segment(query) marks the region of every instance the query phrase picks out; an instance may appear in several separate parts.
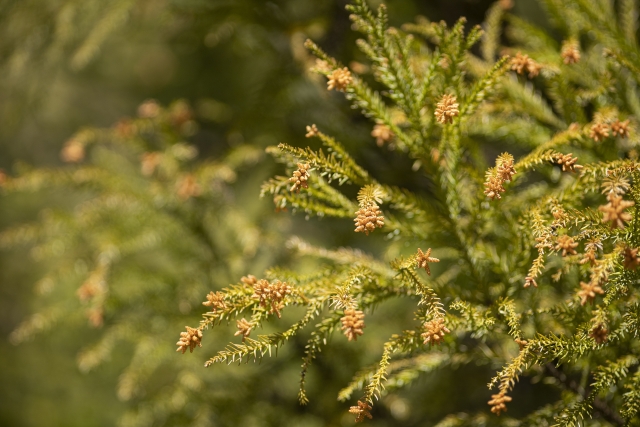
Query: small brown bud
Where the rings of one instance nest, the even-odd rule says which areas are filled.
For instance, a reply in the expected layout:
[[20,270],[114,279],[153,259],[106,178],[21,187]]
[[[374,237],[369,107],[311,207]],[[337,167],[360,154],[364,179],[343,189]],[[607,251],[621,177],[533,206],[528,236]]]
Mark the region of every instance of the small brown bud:
[[491,412],[499,416],[501,412],[507,412],[506,403],[512,401],[512,398],[506,395],[505,391],[501,391],[500,393],[490,396],[493,398],[488,403],[491,407]]
[[243,319],[237,321],[237,327],[238,331],[233,335],[236,336],[242,335],[242,341],[244,342],[247,337],[249,337],[250,334],[254,326],[253,324],[249,322],[244,318],[241,318]]
[[85,155],[85,147],[81,142],[76,139],[69,139],[65,144],[61,152],[61,157],[64,162],[71,163],[75,163],[79,162],[84,159]]
[[425,332],[420,335],[424,338],[424,344],[428,344],[431,346],[435,344],[441,344],[446,333],[448,333],[451,331],[444,325],[444,318],[440,317],[428,322],[424,323]]
[[314,124],[305,127],[307,132],[305,135],[306,138],[310,138],[318,135],[319,131],[316,125]]
[[612,192],[607,195],[608,204],[600,206],[599,209],[603,214],[603,222],[610,222],[612,228],[624,228],[624,222],[629,222],[632,218],[631,214],[623,211],[629,207],[634,206],[635,202],[623,200],[622,196],[618,196]]
[[427,274],[431,275],[429,263],[437,263],[441,261],[438,258],[430,257],[432,249],[428,248],[426,252],[423,253],[420,247],[416,256],[416,260],[418,268],[424,268]]
[[196,346],[202,347],[201,340],[203,335],[200,329],[193,328],[186,326],[187,331],[180,334],[181,335],[180,339],[176,344],[178,347],[176,351],[180,351],[184,354],[188,347],[192,353]]
[[364,421],[365,417],[371,419],[373,418],[369,411],[373,408],[367,403],[359,400],[357,403],[357,406],[350,406],[349,412],[357,416],[356,417],[355,422],[358,423]]
[[383,226],[384,226],[384,218],[377,204],[373,203],[367,207],[359,209],[356,213],[357,216],[354,220],[356,227],[354,232],[364,232],[367,236],[372,231]]
[[363,334],[363,328],[365,327],[364,320],[364,314],[362,311],[351,309],[347,309],[344,311],[344,315],[341,319],[342,325],[342,330],[344,331],[344,335],[348,338],[349,341],[357,341],[357,337]]
[[590,131],[590,136],[594,141],[598,142],[606,138],[608,138],[609,134],[609,126],[605,123],[596,123],[591,126]]
[[555,248],[556,252],[562,250],[562,257],[566,256],[567,254],[571,255],[575,255],[576,253],[575,249],[578,245],[571,236],[567,235],[562,235],[557,238],[557,244]]
[[578,43],[574,41],[567,41],[562,45],[561,56],[565,65],[574,64],[579,62],[581,55],[579,49]]
[[338,91],[344,92],[348,86],[353,82],[353,79],[350,72],[347,67],[342,68],[334,70],[329,76],[327,86],[328,90],[334,89]]
[[299,192],[301,187],[307,189],[308,185],[309,172],[310,165],[306,163],[297,163],[298,169],[293,172],[293,176],[288,180],[293,183],[290,191],[295,192]]
[[629,135],[629,120],[624,120],[626,121],[621,122],[617,120],[611,124],[611,129],[614,136],[619,136],[622,138],[627,138]]
[[604,290],[600,286],[598,283],[592,282],[586,283],[580,282],[581,289],[578,291],[578,295],[581,299],[581,305],[585,305],[587,301],[591,301],[595,300],[596,294],[604,294]]
[[605,325],[598,324],[590,331],[589,336],[599,345],[603,344],[604,343],[608,340],[608,335],[609,331],[603,326]]
[[374,127],[370,135],[376,138],[376,143],[379,147],[383,146],[385,142],[389,142],[393,137],[393,133],[387,125],[378,123]]
[[444,94],[441,99],[437,104],[434,114],[438,122],[444,124],[453,122],[453,118],[459,115],[459,105],[455,96],[450,94]]
[[206,297],[208,300],[202,303],[205,306],[211,307],[212,311],[219,310],[223,310],[226,308],[225,299],[225,294],[221,292],[210,292]]

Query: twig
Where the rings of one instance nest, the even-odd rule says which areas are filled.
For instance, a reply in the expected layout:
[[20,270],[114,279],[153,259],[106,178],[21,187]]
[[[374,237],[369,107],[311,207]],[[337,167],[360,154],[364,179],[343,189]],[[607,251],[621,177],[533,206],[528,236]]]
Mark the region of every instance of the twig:
[[[587,397],[588,391],[583,388],[574,380],[568,378],[566,374],[557,369],[551,362],[545,364],[545,369],[554,377],[559,380],[563,387],[572,391],[581,396],[583,399]],[[605,419],[613,424],[620,426],[624,426],[625,424],[624,420],[611,408],[604,401],[597,397],[594,400],[593,405],[594,409]]]

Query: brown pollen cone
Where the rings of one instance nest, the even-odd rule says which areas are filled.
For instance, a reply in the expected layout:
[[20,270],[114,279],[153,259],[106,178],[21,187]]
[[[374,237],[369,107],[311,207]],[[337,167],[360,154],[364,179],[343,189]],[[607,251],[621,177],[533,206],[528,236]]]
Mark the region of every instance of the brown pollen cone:
[[607,138],[609,135],[609,126],[605,123],[595,123],[590,129],[590,138],[597,142]]
[[369,411],[373,408],[367,403],[359,400],[357,403],[357,406],[350,406],[349,412],[356,415],[355,423],[358,423],[364,421],[365,417],[371,419],[373,418]]
[[449,333],[450,331],[444,324],[444,318],[440,317],[428,322],[424,323],[425,332],[420,335],[425,339],[423,344],[428,344],[431,346],[435,344],[441,344],[446,333]]
[[499,416],[501,412],[507,412],[506,403],[511,401],[512,399],[511,397],[507,396],[505,392],[501,391],[500,393],[491,396],[492,398],[488,403],[491,407],[491,412]]
[[558,155],[556,158],[557,163],[562,166],[563,171],[575,172],[575,169],[580,169],[584,166],[576,164],[577,158],[572,157],[572,153],[570,153],[565,155],[563,154]]
[[608,339],[608,335],[609,331],[602,325],[598,324],[590,331],[589,336],[594,339],[595,342],[599,345],[605,343]]
[[293,176],[288,180],[293,184],[289,191],[295,192],[299,192],[301,187],[302,188],[308,189],[308,185],[309,171],[310,165],[306,163],[297,163],[298,169],[293,172]]
[[533,277],[528,276],[525,278],[525,282],[523,286],[525,288],[527,288],[533,285],[533,287],[537,288],[538,287],[537,283]]
[[488,196],[491,200],[498,199],[502,199],[500,194],[506,191],[503,185],[503,181],[501,177],[496,175],[489,175],[484,185],[485,187],[484,194]]
[[181,351],[183,355],[188,348],[192,353],[196,346],[202,347],[201,340],[203,335],[200,329],[193,328],[186,326],[186,332],[181,332],[181,336],[179,341],[176,344],[178,347],[176,351]]
[[249,337],[250,334],[254,326],[253,324],[249,322],[244,318],[241,318],[243,319],[237,321],[237,327],[238,331],[233,335],[236,336],[242,335],[242,341],[244,342],[247,337]]
[[561,56],[563,59],[564,64],[570,65],[579,62],[581,56],[578,45],[575,41],[566,41],[563,45],[561,52]]
[[600,286],[598,283],[588,282],[590,283],[580,282],[581,289],[578,291],[578,295],[581,299],[581,305],[585,305],[587,301],[594,301],[597,294],[604,294],[604,290]]
[[428,248],[426,252],[423,253],[420,247],[416,256],[416,260],[418,268],[424,268],[427,274],[431,276],[430,266],[429,268],[429,263],[437,263],[441,261],[438,258],[430,257],[432,249]]
[[459,115],[459,105],[455,96],[450,94],[444,94],[441,99],[436,105],[436,109],[434,113],[436,120],[440,123],[444,124],[453,122],[453,118]]
[[393,132],[391,130],[387,125],[378,123],[374,127],[370,135],[376,138],[376,143],[379,147],[383,146],[385,142],[387,142],[391,140],[393,136]]
[[557,238],[557,244],[555,248],[556,252],[562,250],[562,257],[566,256],[567,254],[571,255],[575,255],[576,253],[575,249],[578,245],[571,236],[567,235],[562,235]]
[[352,83],[353,79],[349,70],[346,66],[345,68],[335,70],[330,74],[328,78],[327,89],[332,90],[334,89],[338,91],[344,92],[347,87]]
[[281,316],[280,309],[284,298],[292,292],[292,287],[283,282],[277,280],[273,283],[270,284],[266,279],[259,280],[253,285],[254,289],[253,299],[258,299],[260,306],[265,307],[270,304],[271,309],[271,313],[275,313],[279,319]]
[[219,310],[223,310],[226,308],[225,299],[225,294],[221,292],[210,292],[206,297],[208,300],[202,303],[205,306],[211,307],[212,311]]
[[618,196],[612,192],[607,195],[608,204],[600,206],[599,209],[603,214],[603,222],[610,222],[612,228],[624,228],[624,222],[629,222],[632,218],[631,214],[623,211],[627,208],[635,205],[634,201],[627,201],[623,200],[622,196]]
[[341,319],[342,325],[342,330],[344,331],[344,335],[348,338],[349,341],[357,341],[357,337],[363,334],[363,328],[365,327],[364,320],[364,313],[361,311],[353,309],[348,309],[344,311],[344,315]]
[[527,55],[520,52],[517,52],[516,56],[512,58],[511,63],[511,70],[516,71],[517,74],[523,74],[528,71],[528,77],[533,78],[537,76],[542,68],[543,67]]
[[624,258],[623,264],[625,269],[630,270],[635,270],[640,264],[640,259],[638,255],[639,248],[634,248],[626,247],[624,253],[623,252]]
[[357,217],[354,220],[356,227],[354,231],[357,232],[364,232],[367,236],[372,231],[383,226],[384,226],[384,218],[377,204],[373,203],[367,207],[361,208],[356,212]]
[[307,133],[305,135],[306,138],[310,138],[318,135],[319,131],[316,125],[314,124],[313,124],[309,126],[306,126],[306,131]]
[[627,138],[629,135],[629,120],[626,120],[622,122],[618,120],[617,120],[611,124],[611,129],[614,136],[619,136],[622,138]]

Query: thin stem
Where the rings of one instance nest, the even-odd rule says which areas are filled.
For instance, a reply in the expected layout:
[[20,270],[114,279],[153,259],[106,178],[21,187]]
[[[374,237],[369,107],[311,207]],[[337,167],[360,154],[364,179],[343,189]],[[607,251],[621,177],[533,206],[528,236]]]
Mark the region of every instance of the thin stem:
[[[572,391],[579,395],[584,399],[587,398],[588,392],[574,380],[567,377],[568,376],[558,369],[550,361],[543,366],[554,378],[556,378],[564,388]],[[611,408],[604,401],[597,397],[595,397],[593,404],[594,410],[598,413],[605,419],[614,425],[623,426],[625,425],[624,420]]]

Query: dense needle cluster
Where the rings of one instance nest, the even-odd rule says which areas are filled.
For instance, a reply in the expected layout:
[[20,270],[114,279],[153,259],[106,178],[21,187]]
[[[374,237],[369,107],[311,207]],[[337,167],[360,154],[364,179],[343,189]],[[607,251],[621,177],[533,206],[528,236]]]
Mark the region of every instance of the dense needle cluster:
[[[455,358],[462,338],[484,362],[504,364],[489,384],[499,389],[488,402],[494,415],[504,413],[520,376],[554,377],[554,383],[572,391],[562,378],[608,375],[601,367],[609,359],[623,357],[607,366],[616,383],[637,370],[635,359],[629,362],[623,352],[636,345],[627,338],[637,322],[637,313],[627,309],[637,299],[628,281],[640,263],[633,212],[626,211],[637,197],[638,155],[630,151],[636,144],[633,114],[619,95],[627,86],[629,64],[614,60],[617,53],[612,51],[607,67],[594,67],[593,45],[607,44],[594,32],[597,43],[586,43],[582,52],[575,34],[568,34],[559,56],[553,45],[541,52],[536,46],[546,42],[537,38],[511,58],[495,59],[500,48],[500,21],[510,2],[499,2],[489,11],[484,36],[495,39],[479,50],[462,54],[460,49],[480,34],[477,30],[450,29],[444,24],[409,24],[403,32],[387,28],[385,7],[373,15],[364,1],[354,0],[352,19],[367,37],[360,45],[373,64],[368,68],[353,64],[352,71],[372,74],[361,80],[311,42],[305,44],[319,59],[315,70],[328,78],[328,90],[344,91],[352,107],[363,111],[374,127],[370,133],[379,147],[389,143],[412,160],[412,188],[394,187],[379,170],[367,170],[339,139],[320,133],[315,125],[306,126],[306,138],[318,136],[322,149],[281,144],[268,150],[284,165],[299,165],[292,177],[278,176],[263,184],[263,194],[272,194],[279,205],[319,216],[350,217],[355,208],[352,189],[360,186],[354,231],[367,234],[384,226],[389,242],[384,262],[359,250],[318,248],[297,238],[291,244],[304,256],[318,257],[327,268],[314,270],[311,275],[279,268],[267,271],[297,285],[294,293],[288,285],[247,276],[240,285],[207,297],[211,310],[202,324],[213,325],[235,309],[237,332],[246,344],[231,344],[207,362],[211,364],[247,358],[259,360],[308,325],[315,325],[304,351],[299,399],[306,404],[305,380],[308,366],[339,328],[350,342],[363,335],[365,312],[391,296],[415,296],[415,316],[422,324],[395,334],[383,344],[380,363],[354,375],[352,382],[340,392],[340,400],[348,400],[358,388],[365,394],[350,410],[359,422],[371,417],[373,403],[385,394],[385,381],[397,384],[419,373],[426,360],[438,364],[433,346],[453,341],[446,349]],[[286,330],[246,340],[252,331],[278,315],[285,303],[307,308],[306,313]],[[419,268],[431,276],[432,248],[407,256],[405,250],[420,241],[429,243],[443,259],[437,281],[420,275]],[[541,409],[562,420],[582,420],[586,411],[561,401]],[[504,151],[483,177],[485,153],[518,143],[517,159]],[[592,192],[601,187],[609,203],[600,207],[605,227],[594,213]],[[425,35],[438,49],[420,49],[417,35]],[[323,177],[308,188],[309,163]],[[607,392],[605,381],[591,386],[596,400]],[[508,182],[514,193],[497,205],[486,202],[500,198]],[[535,87],[514,75],[503,78],[510,70],[537,80]],[[427,197],[419,184],[426,175],[433,184]],[[478,351],[478,343],[506,349],[500,352]],[[601,404],[593,405],[593,414],[607,418]],[[236,318],[245,310],[253,310],[250,320]],[[576,288],[577,277],[590,277]],[[525,292],[514,285],[524,279]],[[584,167],[573,154],[578,149]],[[528,55],[544,60],[544,67]],[[491,148],[478,146],[487,139]],[[515,186],[516,171],[523,175]],[[517,28],[518,37],[529,28]],[[626,350],[616,351],[622,340]],[[385,203],[386,220],[380,208]],[[583,1],[572,9],[576,14]]]

